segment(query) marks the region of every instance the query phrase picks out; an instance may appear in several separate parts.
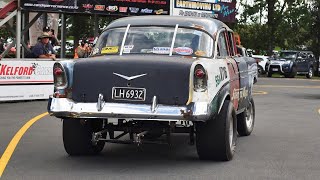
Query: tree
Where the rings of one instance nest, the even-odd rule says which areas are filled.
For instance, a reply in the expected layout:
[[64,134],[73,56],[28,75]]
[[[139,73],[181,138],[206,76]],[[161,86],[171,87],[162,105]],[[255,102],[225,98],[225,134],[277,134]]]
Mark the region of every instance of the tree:
[[[67,24],[71,24],[73,25],[69,27],[67,31],[67,36],[73,36],[74,38],[74,48],[76,48],[79,43],[79,40],[83,39],[87,39],[89,37],[94,37],[94,19],[93,15],[89,15],[85,14],[84,15],[80,14],[75,14],[77,15],[72,15],[68,16],[67,20]],[[118,17],[104,16],[99,16],[98,19],[99,28],[99,32],[100,34],[101,30],[105,28],[107,24],[108,24],[113,20],[117,18]]]
[[[310,9],[310,3],[304,0],[287,0],[283,1],[267,0],[258,0],[251,4],[246,4],[244,0],[242,0],[242,3],[245,8],[239,20],[239,24],[235,30],[245,32],[252,34],[241,34],[244,43],[249,43],[244,45],[254,49],[265,48],[270,56],[274,47],[278,46],[284,49],[296,49],[312,45],[311,29],[316,29],[309,26],[312,20]],[[267,19],[266,23],[264,23],[264,19]],[[253,33],[255,37],[250,37]],[[313,9],[316,13],[317,9]],[[259,30],[259,34],[255,32]]]
[[312,41],[311,44],[311,49],[315,54],[318,57],[320,54],[320,31],[319,33],[320,25],[320,2],[316,0],[314,2],[313,0],[310,6],[311,12],[311,18],[312,22],[310,24],[310,32]]

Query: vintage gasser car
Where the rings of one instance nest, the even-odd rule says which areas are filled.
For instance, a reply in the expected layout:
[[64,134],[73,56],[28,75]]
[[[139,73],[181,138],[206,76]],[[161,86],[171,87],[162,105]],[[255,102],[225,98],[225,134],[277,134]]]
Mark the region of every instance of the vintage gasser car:
[[105,142],[114,143],[136,144],[149,143],[170,143],[171,133],[189,133],[190,145],[196,143],[197,151],[200,159],[219,160],[231,160],[235,151],[237,133],[242,136],[250,135],[253,129],[255,116],[255,108],[252,95],[253,77],[250,70],[255,61],[249,61],[242,57],[237,57],[233,32],[223,23],[217,20],[210,19],[164,16],[139,16],[119,19],[111,23],[100,36],[90,58],[73,61],[61,61],[54,64],[54,76],[55,92],[49,100],[48,110],[51,115],[63,119],[63,141],[66,152],[71,155],[83,155],[99,153],[103,148]]

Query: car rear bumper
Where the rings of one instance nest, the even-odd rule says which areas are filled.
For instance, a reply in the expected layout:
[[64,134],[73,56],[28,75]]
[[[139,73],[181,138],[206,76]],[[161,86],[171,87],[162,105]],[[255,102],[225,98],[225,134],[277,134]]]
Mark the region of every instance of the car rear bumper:
[[201,102],[191,103],[185,106],[171,106],[153,103],[152,105],[144,104],[113,103],[104,102],[90,103],[78,103],[66,98],[56,98],[50,97],[48,105],[48,111],[50,115],[62,118],[120,118],[138,120],[146,120],[169,121],[181,120],[198,121],[205,121],[209,118],[211,114],[209,106],[207,102]]

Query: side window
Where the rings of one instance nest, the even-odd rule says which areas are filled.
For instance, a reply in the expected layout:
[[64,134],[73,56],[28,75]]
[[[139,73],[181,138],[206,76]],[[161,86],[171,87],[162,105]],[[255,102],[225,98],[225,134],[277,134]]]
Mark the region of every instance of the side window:
[[224,57],[228,56],[228,52],[227,47],[225,35],[222,31],[219,35],[218,40],[218,55],[222,57]]
[[230,55],[229,53],[230,56],[235,56],[236,54],[235,45],[234,36],[232,32],[229,32],[227,33],[228,37],[229,51]]

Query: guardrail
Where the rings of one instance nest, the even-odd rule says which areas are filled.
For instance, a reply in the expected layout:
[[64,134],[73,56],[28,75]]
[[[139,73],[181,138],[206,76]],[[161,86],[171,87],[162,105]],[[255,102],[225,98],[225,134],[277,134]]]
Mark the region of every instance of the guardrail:
[[57,61],[64,60],[68,59],[58,59],[54,61],[50,59],[37,59],[35,58],[29,59],[5,58],[0,61],[0,101],[8,101],[25,100],[44,99],[48,99],[49,95],[53,95],[53,64]]

